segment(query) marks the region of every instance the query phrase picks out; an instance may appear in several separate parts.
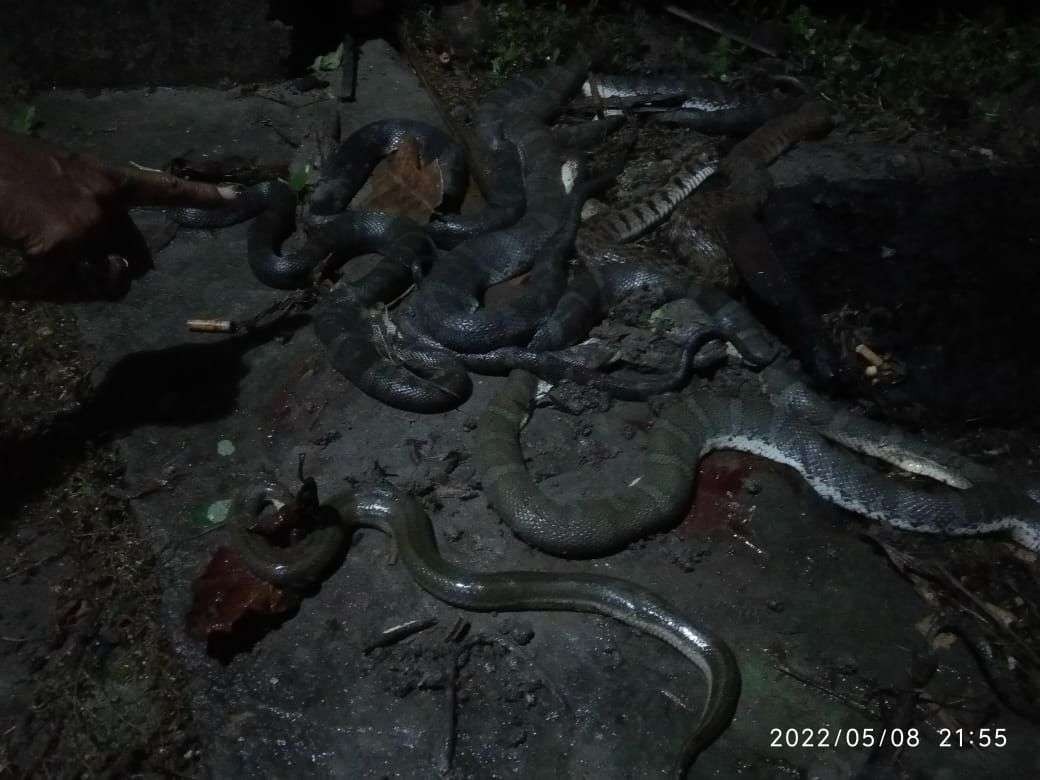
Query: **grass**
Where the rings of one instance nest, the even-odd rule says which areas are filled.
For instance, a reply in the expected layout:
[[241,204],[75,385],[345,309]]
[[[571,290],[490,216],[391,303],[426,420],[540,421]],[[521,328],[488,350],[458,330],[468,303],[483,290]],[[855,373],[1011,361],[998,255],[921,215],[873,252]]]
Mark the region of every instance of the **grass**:
[[[578,44],[604,57],[606,69],[623,69],[638,60],[640,43],[634,30],[633,15],[644,13],[640,8],[623,14],[609,13],[599,9],[597,0],[592,0],[579,8],[571,8],[559,2],[524,2],[520,0],[492,0],[484,4],[480,14],[479,30],[473,50],[469,56],[469,65],[483,73],[486,80],[491,86],[499,84],[518,72],[541,66],[567,56]],[[428,43],[443,35],[431,11],[420,11],[419,34]]]
[[[730,12],[749,23],[780,20],[787,29],[789,49],[785,56],[792,72],[807,77],[819,93],[861,128],[948,131],[952,137],[964,132],[973,139],[985,137],[992,131],[1024,152],[1040,148],[1040,116],[1030,124],[1019,119],[1028,106],[1028,91],[1040,92],[1040,20],[1019,18],[1012,24],[995,12],[984,16],[937,15],[931,21],[918,13],[912,26],[894,27],[905,15],[893,0],[875,4],[854,16],[823,15],[794,0],[729,0]],[[580,6],[518,0],[486,0],[478,14],[477,33],[463,59],[467,68],[486,86],[494,86],[516,73],[566,56],[579,44],[604,56],[599,70],[627,70],[641,59],[638,10],[619,15],[592,1]],[[721,81],[762,57],[758,52],[692,26],[678,26],[673,46],[675,67],[700,69]],[[419,34],[428,43],[451,38],[430,11],[419,11]]]
[[34,105],[22,103],[18,104],[14,107],[8,120],[8,129],[12,132],[26,135],[31,134],[35,130],[39,123]]
[[1040,73],[1040,25],[1033,23],[1019,27],[962,17],[934,27],[929,31],[899,38],[874,31],[861,22],[853,23],[814,16],[803,4],[786,16],[795,51],[804,58],[808,69],[818,77],[820,90],[851,107],[881,107],[909,119],[919,118],[952,101],[963,103],[972,117],[990,121],[1007,121],[1010,94]]
[[[860,124],[899,122],[911,129],[947,130],[958,126],[1009,132],[1026,148],[1040,148],[1038,133],[1015,119],[1027,104],[1026,91],[1040,88],[1040,20],[1024,18],[1012,23],[995,11],[978,17],[936,14],[933,19],[917,19],[911,28],[896,25],[902,18],[894,2],[883,3],[854,17],[818,14],[804,4],[795,5],[785,0],[731,0],[732,13],[750,22],[778,19],[785,23],[789,37],[787,59],[803,74],[809,76],[821,94]],[[709,54],[708,65],[714,73],[734,66],[756,54],[735,48],[719,48]]]

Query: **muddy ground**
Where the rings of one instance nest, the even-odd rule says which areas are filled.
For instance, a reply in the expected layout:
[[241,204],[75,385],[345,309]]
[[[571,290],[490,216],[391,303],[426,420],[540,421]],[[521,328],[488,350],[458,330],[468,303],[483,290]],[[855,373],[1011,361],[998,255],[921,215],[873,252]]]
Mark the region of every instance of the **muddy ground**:
[[[188,334],[183,323],[191,317],[248,317],[281,296],[256,284],[244,262],[245,228],[179,233],[122,303],[66,307],[2,304],[6,486],[0,548],[0,775],[145,774],[191,776],[484,777],[644,777],[664,773],[703,700],[703,680],[668,647],[608,620],[571,614],[475,615],[448,608],[418,590],[401,566],[387,566],[385,540],[364,532],[337,572],[283,625],[225,663],[184,632],[192,581],[226,537],[212,510],[245,483],[270,475],[293,487],[300,453],[325,496],[348,483],[386,478],[424,498],[446,557],[479,570],[595,571],[635,580],[725,636],[740,660],[745,685],[736,721],[697,764],[698,775],[723,777],[1024,776],[1040,773],[1036,727],[1001,704],[961,641],[940,639],[933,647],[938,670],[916,695],[910,666],[937,611],[974,612],[1006,668],[1009,631],[1022,642],[1010,654],[1020,658],[1036,652],[1036,558],[1000,541],[938,542],[885,533],[820,501],[790,472],[767,461],[724,453],[709,458],[698,477],[698,502],[680,527],[601,561],[554,560],[519,543],[487,506],[480,489],[474,446],[476,420],[501,380],[477,377],[473,398],[456,411],[433,418],[396,412],[364,396],[333,371],[304,321],[291,320],[247,339]],[[173,156],[239,154],[275,161],[308,155],[313,134],[339,109],[345,133],[375,118],[402,115],[439,123],[441,117],[417,80],[388,45],[374,40],[362,52],[357,104],[340,104],[276,84],[221,90],[51,91],[36,100],[44,137],[115,160],[157,167]],[[650,411],[645,404],[616,403],[576,414],[540,409],[523,435],[531,467],[561,499],[600,493],[636,475]],[[823,143],[802,145],[774,167],[779,193],[766,217],[784,247],[805,250],[781,223],[821,180],[920,183],[922,170],[989,169],[989,161],[968,151],[887,146],[858,139],[845,128]],[[879,387],[863,382],[868,411],[925,409],[903,416],[972,455],[1015,472],[1035,471],[1036,445],[1024,413],[976,420],[959,411],[929,409],[927,387],[890,403]],[[881,331],[880,348],[913,368],[917,359],[892,338],[904,325],[866,316],[885,282],[837,292],[820,284],[839,339],[856,328]],[[893,724],[920,729],[920,745],[900,749],[774,747],[775,729],[880,729]],[[1003,747],[942,747],[938,728],[1006,728]],[[388,626],[433,617],[437,625],[391,647],[365,651]],[[866,268],[880,240],[873,232],[846,251],[847,268]],[[826,236],[827,221],[802,214],[809,243]],[[162,230],[162,213],[135,213],[145,233]],[[853,213],[864,202],[838,188],[827,195]],[[900,250],[912,241],[913,226],[899,224]],[[1019,322],[1036,333],[1035,311],[1023,310]],[[739,369],[726,369],[716,381],[741,381]],[[453,730],[448,691],[457,693]],[[446,740],[457,739],[448,768]]]

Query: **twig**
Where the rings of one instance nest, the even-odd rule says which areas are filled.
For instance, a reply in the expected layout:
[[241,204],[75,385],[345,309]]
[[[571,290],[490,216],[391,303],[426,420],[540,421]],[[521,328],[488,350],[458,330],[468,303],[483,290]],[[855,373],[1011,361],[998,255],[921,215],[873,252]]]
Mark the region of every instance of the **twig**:
[[485,199],[491,188],[487,158],[488,151],[478,139],[474,131],[464,126],[450,111],[443,97],[428,78],[420,60],[418,49],[415,44],[407,24],[402,22],[398,27],[398,36],[407,61],[417,75],[426,91],[430,96],[448,130],[464,147],[471,175],[476,182]]
[[974,605],[978,607],[989,620],[989,622],[997,627],[998,631],[1005,633],[1029,656],[1034,663],[1040,665],[1040,656],[1014,629],[1007,625],[995,614],[991,610],[988,605],[962,585],[944,566],[937,564],[936,568],[950,585],[967,597]]
[[664,688],[659,689],[660,693],[680,708],[686,711],[691,711],[691,708],[676,694]]
[[311,288],[291,293],[275,302],[258,313],[246,319],[240,321],[230,320],[196,319],[188,320],[186,324],[189,330],[200,332],[235,333],[242,331],[248,332],[260,326],[264,320],[272,315],[276,315],[271,322],[276,322],[292,313],[298,309],[307,308],[315,302],[315,294]]
[[770,57],[779,58],[779,52],[772,48],[756,42],[746,35],[726,28],[719,22],[709,19],[673,5],[669,5],[664,7],[665,11],[694,24],[704,27],[729,39],[753,49]]
[[37,567],[62,557],[66,552],[65,548],[58,552],[44,557],[22,568],[11,571],[0,577],[0,581],[6,581],[21,574],[23,574]]
[[227,520],[213,524],[213,526],[197,533],[178,538],[170,539],[157,553],[157,558],[161,560],[169,549],[178,547],[183,544],[201,538],[221,529],[227,525]]
[[446,775],[451,771],[457,738],[457,694],[458,672],[458,655],[456,654],[451,661],[449,671],[449,677],[446,687],[447,731],[444,747],[439,769],[442,775]]
[[137,170],[159,174],[164,172],[160,169],[154,168],[141,165],[131,160],[129,161],[129,165]]
[[290,136],[282,130],[274,123],[270,120],[263,120],[262,124],[272,129],[279,138],[281,140],[292,148],[295,149],[299,149],[302,144]]
[[296,108],[293,104],[283,99],[258,92],[255,92],[253,96],[261,99],[270,101],[291,108]]
[[437,624],[437,618],[428,618],[409,621],[384,630],[380,636],[362,650],[366,654],[377,648],[387,647],[402,641]]
[[341,66],[342,79],[340,89],[340,100],[351,103],[356,101],[358,50],[354,36],[348,32],[343,39],[342,59]]
[[784,664],[776,664],[775,668],[782,673],[803,684],[838,701],[853,710],[873,720],[880,720],[877,714],[873,712],[868,708],[842,695],[837,692],[798,674]]
[[455,622],[443,638],[443,641],[457,641],[464,636],[469,627],[469,622],[460,616],[456,620]]
[[570,107],[574,112],[594,111],[600,115],[605,110],[636,111],[640,109],[661,111],[681,106],[684,100],[688,97],[686,93],[679,92],[664,94],[626,96],[618,97],[602,97],[598,95],[598,90],[594,89],[594,97],[573,100]]

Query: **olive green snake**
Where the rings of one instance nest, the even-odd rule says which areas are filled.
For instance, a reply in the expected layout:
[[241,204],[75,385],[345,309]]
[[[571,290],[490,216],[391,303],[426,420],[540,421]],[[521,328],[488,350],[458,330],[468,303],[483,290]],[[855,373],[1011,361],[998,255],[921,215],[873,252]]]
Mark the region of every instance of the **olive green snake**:
[[313,507],[310,533],[289,548],[279,548],[252,529],[263,508],[272,502],[267,490],[261,487],[244,491],[235,498],[230,521],[233,541],[242,561],[258,578],[284,588],[298,590],[316,585],[348,548],[352,533],[359,528],[375,528],[392,538],[398,556],[420,587],[441,601],[463,609],[477,611],[567,611],[608,616],[667,643],[697,666],[706,679],[707,690],[701,716],[675,762],[674,776],[683,777],[698,756],[730,725],[739,698],[742,679],[732,650],[715,634],[693,623],[665,601],[644,588],[619,578],[580,573],[563,575],[532,571],[474,572],[446,560],[439,551],[432,523],[416,500],[388,485],[381,485],[359,493],[344,491]]

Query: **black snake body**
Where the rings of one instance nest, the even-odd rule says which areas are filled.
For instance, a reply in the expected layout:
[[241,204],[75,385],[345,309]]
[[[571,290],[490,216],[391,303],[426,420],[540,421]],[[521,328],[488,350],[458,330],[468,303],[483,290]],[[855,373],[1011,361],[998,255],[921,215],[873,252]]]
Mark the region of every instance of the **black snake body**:
[[[578,58],[563,66],[550,66],[535,74],[519,76],[486,97],[476,111],[477,134],[490,143],[513,144],[521,161],[526,211],[513,226],[474,238],[441,257],[419,287],[406,312],[420,330],[447,349],[465,353],[480,353],[500,347],[526,343],[561,293],[567,279],[556,258],[570,249],[574,231],[570,226],[581,203],[583,189],[568,196],[560,174],[565,158],[546,125],[559,111],[583,80],[588,61]],[[506,312],[484,309],[479,302],[486,287],[530,271],[539,255],[547,259],[523,297]]]
[[[524,165],[527,212],[515,226],[464,242],[436,261],[397,323],[402,340],[390,336],[374,300],[362,300],[350,290],[334,295],[333,303],[315,314],[316,333],[332,352],[332,364],[366,392],[393,406],[413,411],[441,411],[459,405],[469,392],[467,370],[503,374],[514,368],[525,368],[553,381],[569,379],[598,387],[620,397],[641,398],[677,387],[688,378],[700,346],[710,333],[690,340],[678,370],[658,378],[606,376],[554,351],[573,343],[608,304],[630,290],[654,284],[674,284],[673,280],[660,281],[657,272],[618,267],[601,273],[595,279],[579,273],[567,287],[567,256],[573,241],[577,212],[588,189],[597,182],[582,183],[568,195],[560,179],[561,158],[547,129],[537,121],[558,111],[567,90],[579,83],[580,69],[549,68],[564,84],[546,92],[546,76],[522,78],[490,96],[479,121],[488,138],[499,131],[517,145]],[[525,291],[511,305],[493,310],[481,309],[479,299],[484,287],[526,270],[535,265]],[[407,287],[404,274],[397,274],[398,283],[386,293],[400,294]],[[690,190],[689,180],[677,179],[674,186]],[[508,121],[501,120],[487,105],[506,115]],[[531,113],[519,117],[517,105]],[[667,206],[678,200],[669,192]],[[662,218],[656,206],[652,218]]]
[[618,74],[593,76],[583,86],[584,96],[598,100],[662,96],[680,96],[682,104],[673,110],[655,110],[653,116],[655,121],[682,125],[706,134],[743,136],[750,133],[771,119],[795,110],[805,99],[802,95],[778,94],[746,94],[707,78],[682,75],[661,75]]
[[[395,407],[419,412],[439,412],[458,406],[468,396],[471,385],[464,362],[441,342],[484,354],[487,347],[527,339],[564,289],[567,271],[566,260],[583,194],[566,194],[559,176],[561,159],[545,128],[521,111],[547,116],[559,110],[564,94],[563,88],[546,86],[565,72],[573,83],[579,75],[555,66],[537,78],[521,77],[492,94],[487,101],[510,119],[506,122],[487,106],[480,115],[479,135],[503,158],[522,159],[524,202],[534,195],[539,202],[515,225],[464,241],[442,256],[420,280],[420,288],[399,319],[402,332],[407,331],[408,339],[390,335],[381,305],[404,293],[411,281],[402,264],[382,263],[384,283],[376,297],[370,284],[361,295],[355,285],[335,290],[315,314],[315,332],[330,350],[332,364],[365,392]],[[527,270],[537,257],[541,259],[525,294],[507,310],[488,311],[479,307],[479,297],[484,287]]]
[[372,122],[358,129],[336,148],[323,165],[321,182],[316,188],[309,201],[311,212],[318,215],[329,215],[343,212],[364,184],[379,161],[408,139],[417,145],[421,164],[426,165],[436,161],[439,166],[445,198],[442,205],[445,210],[457,210],[465,193],[468,177],[464,150],[444,133],[423,122],[398,118]]
[[526,210],[518,222],[507,228],[482,235],[465,242],[439,258],[408,305],[407,315],[415,318],[418,327],[446,348],[461,352],[483,352],[497,347],[526,343],[566,285],[566,262],[561,273],[542,272],[538,275],[537,284],[528,285],[530,305],[513,307],[512,311],[490,310],[480,305],[483,293],[488,286],[528,272],[541,257],[554,258],[569,249],[575,231],[567,229],[567,212],[576,210],[569,203],[560,175],[562,160],[544,127],[532,126],[520,138],[523,163]]
[[[365,250],[385,255],[371,280],[352,283],[324,297],[314,315],[316,335],[329,348],[333,365],[364,391],[393,406],[414,411],[435,412],[453,408],[466,399],[471,385],[466,370],[503,373],[513,368],[529,369],[554,382],[566,378],[594,385],[625,398],[639,398],[679,386],[698,358],[692,337],[678,370],[663,377],[627,379],[603,376],[556,352],[574,343],[621,298],[637,290],[662,303],[685,294],[685,285],[656,269],[631,263],[588,262],[593,254],[602,255],[610,242],[626,241],[655,224],[710,171],[710,160],[700,158],[695,169],[682,173],[646,203],[589,226],[578,250],[586,264],[570,276],[565,258],[573,242],[576,214],[588,187],[567,194],[560,176],[564,156],[544,122],[553,117],[584,77],[585,62],[578,60],[515,79],[486,98],[477,112],[477,134],[498,162],[500,187],[516,192],[517,165],[523,180],[522,197],[489,195],[488,216],[422,230],[402,218],[347,211],[314,229],[302,249],[282,254],[279,246],[295,227],[295,196],[283,184],[264,185],[267,206],[250,227],[249,256],[255,275],[271,287],[292,288],[311,284],[317,266],[331,254],[330,268]],[[326,178],[312,200],[313,212],[334,212],[346,206],[378,160],[406,137],[416,137],[423,163],[440,163],[448,202],[459,199],[464,181],[463,152],[434,128],[406,120],[382,120],[361,128],[337,149],[326,165]],[[532,269],[524,291],[507,307],[488,310],[479,303],[485,287]],[[417,279],[420,287],[406,306],[395,330],[383,308]],[[525,202],[526,210],[515,224],[468,238],[469,233],[515,215]],[[453,248],[437,258],[423,243],[423,236]]]

